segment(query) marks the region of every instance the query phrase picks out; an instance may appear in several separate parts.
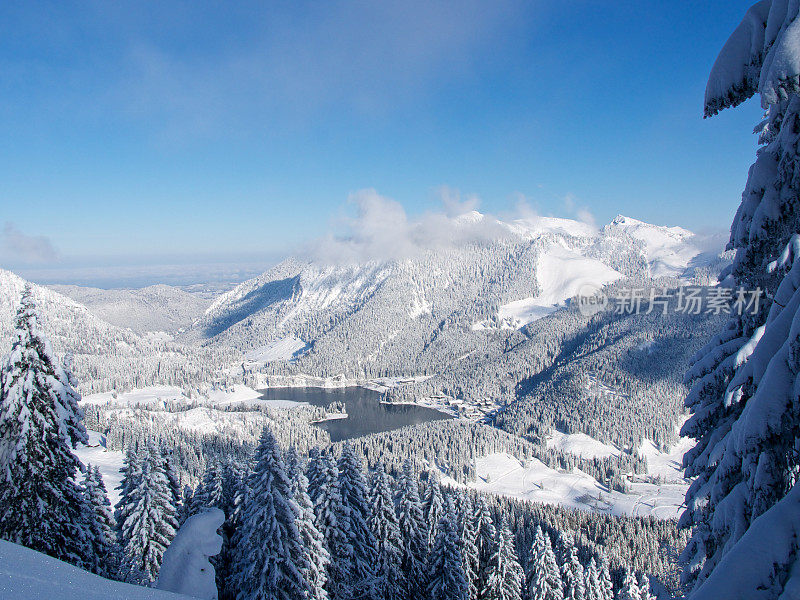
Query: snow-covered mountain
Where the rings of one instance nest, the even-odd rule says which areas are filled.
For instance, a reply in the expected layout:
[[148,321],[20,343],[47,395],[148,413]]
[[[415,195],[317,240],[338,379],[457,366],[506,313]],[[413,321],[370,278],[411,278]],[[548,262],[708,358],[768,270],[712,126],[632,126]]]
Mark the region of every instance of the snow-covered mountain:
[[[42,286],[31,284],[34,301],[40,313],[43,329],[57,352],[70,351],[77,354],[113,355],[144,344],[143,338],[132,331],[111,325],[93,314],[87,307],[55,291]],[[19,305],[22,292],[27,282],[12,272],[0,269],[0,347],[4,353],[9,345],[13,328],[13,318]]]
[[71,285],[51,285],[50,288],[86,306],[93,313],[108,323],[128,328],[140,333],[156,331],[172,332],[188,327],[205,312],[211,301],[203,295],[188,292],[176,287],[161,284],[138,289],[113,289],[109,290]]
[[[325,362],[341,363],[334,356],[347,353],[350,369],[366,364],[377,368],[406,367],[451,331],[482,331],[519,329],[564,305],[585,286],[601,287],[628,276],[681,278],[692,276],[699,262],[713,265],[718,256],[705,257],[693,233],[681,228],[656,226],[621,216],[599,230],[583,222],[560,218],[540,217],[501,222],[474,211],[452,219],[450,227],[478,227],[493,233],[491,237],[467,238],[460,244],[423,249],[406,258],[345,264],[328,263],[323,259],[290,259],[219,297],[184,336],[186,340],[234,346],[245,352],[275,358],[296,358],[301,349]],[[269,349],[286,346],[293,350],[284,356]],[[393,361],[383,361],[382,356],[391,356]]]
[[[212,381],[215,371],[242,357],[226,349],[213,349],[191,348],[173,342],[164,334],[151,334],[141,335],[129,329],[110,324],[98,317],[85,306],[51,289],[30,283],[40,317],[41,325],[57,354],[71,353],[74,358],[74,369],[83,391],[104,391],[115,387],[121,389],[152,384],[199,385]],[[26,281],[12,272],[0,269],[0,355],[10,348],[13,330],[13,321]]]

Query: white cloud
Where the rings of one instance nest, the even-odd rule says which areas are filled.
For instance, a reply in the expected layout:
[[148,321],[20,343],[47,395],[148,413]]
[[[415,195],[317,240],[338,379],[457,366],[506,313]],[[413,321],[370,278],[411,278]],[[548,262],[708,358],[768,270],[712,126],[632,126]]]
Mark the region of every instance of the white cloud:
[[316,260],[332,263],[358,263],[373,260],[388,260],[408,258],[429,250],[444,249],[471,242],[484,242],[510,233],[495,219],[485,216],[478,219],[468,218],[468,214],[478,205],[478,198],[470,197],[462,201],[458,191],[447,188],[440,188],[443,210],[427,212],[416,218],[409,218],[402,205],[372,189],[361,190],[351,195],[347,202],[355,207],[355,216],[339,220],[335,227],[336,232],[331,232],[308,247],[305,253]]
[[0,257],[4,262],[12,264],[33,264],[52,263],[58,261],[59,254],[48,237],[41,235],[29,235],[22,232],[11,222],[6,222],[0,234]]

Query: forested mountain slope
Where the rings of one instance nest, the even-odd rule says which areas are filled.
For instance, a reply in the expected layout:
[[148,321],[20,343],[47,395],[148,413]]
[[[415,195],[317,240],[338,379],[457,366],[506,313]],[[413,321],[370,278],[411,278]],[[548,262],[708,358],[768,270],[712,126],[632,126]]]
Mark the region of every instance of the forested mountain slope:
[[653,226],[621,216],[599,231],[579,221],[540,217],[503,223],[475,212],[460,216],[454,227],[481,232],[462,236],[462,243],[440,247],[422,247],[409,257],[342,264],[320,259],[288,259],[269,271],[219,297],[181,340],[229,346],[248,352],[294,337],[309,345],[308,353],[296,360],[299,371],[321,375],[341,373],[354,376],[406,375],[437,372],[445,364],[494,343],[492,332],[503,331],[502,339],[514,337],[514,331],[547,315],[587,285],[599,287],[626,277],[650,278],[655,275],[696,277],[699,262],[715,267],[716,255],[709,261],[696,243],[698,237],[683,229]]
[[120,327],[129,328],[140,333],[155,331],[173,332],[190,326],[194,320],[200,317],[212,302],[201,294],[194,294],[173,286],[159,284],[137,289],[103,289],[70,285],[51,285],[50,288],[86,306],[94,314],[107,322]]
[[112,325],[95,316],[87,307],[50,289],[27,282],[13,273],[0,269],[0,353],[5,353],[10,346],[13,329],[13,319],[25,285],[31,285],[32,294],[41,316],[42,327],[58,355],[72,354],[74,368],[83,392],[116,389],[122,390],[155,383],[170,384],[191,387],[210,382],[215,378],[220,367],[241,357],[234,351],[225,348],[211,349],[196,349],[171,342],[158,335],[140,335],[128,329]]

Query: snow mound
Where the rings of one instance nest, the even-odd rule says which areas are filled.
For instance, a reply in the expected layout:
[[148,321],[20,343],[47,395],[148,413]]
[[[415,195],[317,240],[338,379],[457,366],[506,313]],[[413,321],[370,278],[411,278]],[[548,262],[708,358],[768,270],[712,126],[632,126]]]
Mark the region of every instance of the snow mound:
[[279,361],[289,361],[296,358],[308,350],[309,346],[300,339],[294,336],[287,336],[283,338],[259,347],[246,354],[246,359],[255,362],[261,362],[265,363]]
[[225,521],[225,516],[222,510],[215,508],[210,508],[200,513],[189,517],[179,530],[164,554],[163,561],[156,587],[157,589],[185,594],[203,600],[217,600],[218,594],[215,579],[215,569],[208,559],[221,553],[223,540],[217,531]]
[[190,597],[144,587],[108,580],[33,550],[5,541],[0,539],[0,598],[20,600],[190,600]]

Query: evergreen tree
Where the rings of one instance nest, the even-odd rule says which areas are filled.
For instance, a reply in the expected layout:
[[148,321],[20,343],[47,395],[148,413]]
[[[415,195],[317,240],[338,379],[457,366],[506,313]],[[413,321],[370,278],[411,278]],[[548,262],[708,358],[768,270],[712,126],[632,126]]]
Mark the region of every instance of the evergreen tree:
[[372,509],[368,524],[377,543],[377,567],[376,571],[378,596],[387,600],[402,600],[403,592],[407,584],[402,576],[401,568],[401,561],[403,553],[403,542],[387,475],[383,467],[382,463],[378,463],[372,479],[370,498]]
[[563,583],[550,538],[537,524],[531,556],[531,563],[528,568],[526,578],[527,600],[563,600]]
[[426,498],[423,504],[423,508],[424,520],[427,526],[426,536],[426,540],[428,547],[432,546],[436,537],[436,529],[441,518],[444,508],[444,504],[441,491],[441,486],[435,473],[431,471],[429,475]]
[[800,538],[783,536],[786,531],[800,528],[797,477],[800,412],[797,392],[800,349],[797,326],[800,303],[800,127],[800,55],[796,52],[799,4],[776,0],[755,3],[723,48],[715,64],[706,89],[705,112],[707,117],[758,94],[767,115],[759,127],[761,147],[750,170],[740,206],[733,221],[728,248],[736,251],[729,273],[731,285],[746,292],[763,291],[758,303],[746,296],[723,331],[696,355],[686,379],[693,384],[685,403],[693,412],[681,433],[697,440],[696,446],[683,457],[687,476],[695,478],[686,495],[687,508],[679,522],[693,531],[682,558],[687,566],[683,579],[694,586],[694,598],[748,597],[769,600],[796,593]]
[[78,442],[85,442],[87,438],[71,377],[55,363],[49,343],[40,330],[31,288],[26,286],[14,323],[15,330],[10,353],[3,358],[0,368],[0,500],[0,537],[80,566],[92,565],[89,523],[85,520],[89,514],[81,490],[73,477],[84,468],[72,451]]
[[519,600],[521,596],[523,577],[523,573],[518,561],[514,547],[514,539],[504,519],[500,521],[494,553],[490,559],[486,574],[484,586],[479,597],[483,600]]
[[310,586],[308,600],[328,600],[328,595],[325,585],[327,577],[326,572],[330,557],[324,545],[324,539],[316,525],[316,518],[313,505],[308,494],[308,482],[303,471],[299,456],[292,446],[287,452],[286,463],[287,473],[291,481],[293,497],[299,509],[297,524],[305,562],[305,570],[304,575]]
[[407,459],[404,463],[399,479],[397,503],[399,515],[399,526],[404,546],[401,564],[401,569],[407,584],[407,599],[412,600],[425,596],[427,588],[425,566],[427,558],[427,552],[425,536],[427,529],[424,522],[418,488],[418,478],[411,461]]
[[140,488],[142,473],[142,463],[139,457],[132,448],[128,448],[123,459],[123,465],[120,471],[122,477],[118,489],[120,493],[119,501],[115,507],[115,521],[117,529],[117,534],[119,546],[123,547],[125,543],[122,531],[122,525],[132,510],[134,504],[133,493]]
[[206,508],[214,507],[219,508],[224,510],[225,501],[225,497],[222,466],[216,461],[210,461],[207,465],[201,482],[193,495],[190,514],[195,514],[202,511]]
[[585,600],[605,600],[599,571],[594,557],[593,556],[584,572],[584,578]]
[[164,459],[165,473],[169,484],[173,505],[176,509],[176,520],[184,508],[182,506],[183,496],[180,478],[173,450],[162,446],[161,453]]
[[460,553],[456,520],[452,503],[448,503],[441,520],[434,546],[429,554],[427,600],[468,600],[468,586],[462,570],[462,558]]
[[305,575],[310,567],[306,563],[297,522],[301,510],[293,499],[292,484],[287,475],[282,453],[269,428],[265,426],[256,453],[256,464],[246,483],[248,489],[243,501],[241,523],[236,535],[235,547],[235,586],[238,600],[299,600],[309,597],[313,590]]
[[142,466],[141,477],[138,487],[130,491],[124,511],[124,519],[120,525],[122,541],[122,573],[126,581],[146,585],[153,585],[157,580],[164,552],[174,536],[177,528],[176,513],[163,459],[158,448],[150,447],[146,451]]
[[477,585],[478,584],[479,564],[478,549],[476,545],[476,537],[475,522],[473,518],[473,505],[469,495],[463,493],[460,513],[460,546],[464,576],[468,586],[468,598],[471,600],[477,600],[479,592]]
[[476,545],[478,552],[478,578],[477,587],[480,595],[486,587],[488,580],[491,561],[496,551],[497,538],[495,526],[485,498],[480,497],[477,503],[475,517]]
[[584,586],[584,571],[582,566],[578,559],[577,550],[573,541],[562,533],[561,538],[563,553],[563,563],[561,568],[564,587],[564,600],[584,600],[585,593]]
[[91,551],[92,563],[86,568],[94,573],[107,578],[117,578],[119,570],[119,549],[116,536],[112,509],[100,471],[96,466],[87,465],[83,483],[83,488],[86,504],[90,512],[89,516],[92,552]]
[[352,569],[354,548],[350,540],[350,524],[349,511],[344,505],[339,484],[338,468],[334,457],[329,451],[321,452],[316,451],[311,453],[308,468],[309,478],[309,495],[314,507],[317,526],[323,536],[325,547],[330,556],[326,585],[330,597],[336,600],[345,600],[351,597],[350,573]]
[[598,566],[600,582],[600,587],[602,594],[601,596],[602,600],[614,600],[614,594],[613,585],[610,574],[610,569],[607,556],[603,553],[601,553],[599,566]]
[[375,567],[377,562],[376,541],[368,525],[371,513],[368,501],[365,481],[361,461],[352,445],[348,443],[344,447],[338,463],[339,479],[339,486],[343,505],[349,514],[349,542],[353,549],[350,577],[353,596],[357,598],[377,598]]
[[223,545],[219,554],[210,559],[215,568],[215,572],[219,591],[219,600],[233,600],[236,595],[233,578],[234,574],[233,569],[234,553],[232,545],[238,523],[237,518],[237,501],[242,492],[244,473],[244,468],[233,460],[227,460],[223,468],[223,495],[221,508],[226,516],[221,531]]
[[618,595],[618,600],[641,600],[641,594],[634,571],[626,569],[623,583]]
[[655,600],[654,596],[650,592],[650,585],[649,580],[645,574],[640,573],[638,577],[638,585],[640,592],[640,596],[641,600]]

